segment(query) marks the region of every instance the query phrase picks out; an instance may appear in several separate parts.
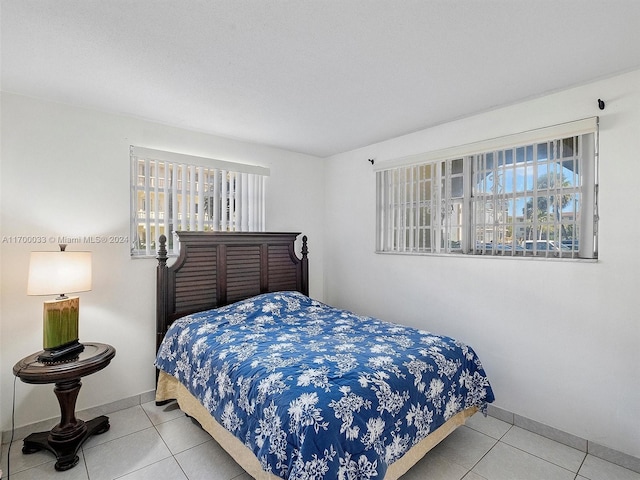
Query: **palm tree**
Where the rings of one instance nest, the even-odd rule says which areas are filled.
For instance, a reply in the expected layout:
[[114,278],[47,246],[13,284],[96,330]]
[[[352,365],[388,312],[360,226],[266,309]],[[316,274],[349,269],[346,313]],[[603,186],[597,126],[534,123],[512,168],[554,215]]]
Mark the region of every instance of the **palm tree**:
[[[536,200],[537,207],[536,211],[536,215],[538,223],[538,230],[536,234],[537,239],[542,239],[545,224],[547,224],[552,214],[555,218],[556,222],[560,224],[562,229],[562,236],[565,236],[565,228],[560,221],[562,213],[565,207],[571,203],[574,197],[574,193],[551,194],[562,188],[566,188],[570,187],[570,183],[562,173],[559,177],[553,172],[549,172],[538,177],[537,182],[537,191],[542,192],[547,189],[551,195],[545,196],[538,196]],[[533,198],[527,202],[525,211],[526,219],[533,224]],[[549,236],[549,232],[547,232],[547,239]],[[529,233],[533,233],[532,228]]]

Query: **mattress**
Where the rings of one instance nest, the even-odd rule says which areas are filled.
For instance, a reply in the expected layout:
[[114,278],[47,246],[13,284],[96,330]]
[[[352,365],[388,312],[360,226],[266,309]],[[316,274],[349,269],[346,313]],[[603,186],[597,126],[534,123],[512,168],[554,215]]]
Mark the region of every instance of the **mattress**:
[[176,398],[185,412],[195,417],[212,436],[255,478],[315,479],[356,478],[397,478],[466,418],[494,400],[492,389],[479,359],[471,347],[452,338],[360,315],[323,304],[297,292],[278,292],[259,296],[217,309],[190,315],[177,320],[169,329],[158,352],[156,365],[161,371],[158,386],[158,401]]

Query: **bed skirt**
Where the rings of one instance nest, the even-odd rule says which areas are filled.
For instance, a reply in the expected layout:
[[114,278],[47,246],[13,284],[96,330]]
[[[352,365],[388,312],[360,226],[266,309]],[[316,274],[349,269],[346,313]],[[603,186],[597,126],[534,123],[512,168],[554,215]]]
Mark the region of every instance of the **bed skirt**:
[[[156,402],[163,402],[171,400],[176,400],[181,410],[186,414],[198,421],[204,430],[208,432],[231,457],[250,475],[257,480],[282,480],[278,477],[263,470],[258,459],[249,448],[244,445],[240,440],[221,426],[189,391],[176,379],[163,371],[160,371],[156,391]],[[405,473],[427,453],[454,430],[465,423],[466,419],[478,411],[477,406],[462,411],[452,417],[446,422],[413,447],[402,457],[388,467],[384,480],[396,480]]]

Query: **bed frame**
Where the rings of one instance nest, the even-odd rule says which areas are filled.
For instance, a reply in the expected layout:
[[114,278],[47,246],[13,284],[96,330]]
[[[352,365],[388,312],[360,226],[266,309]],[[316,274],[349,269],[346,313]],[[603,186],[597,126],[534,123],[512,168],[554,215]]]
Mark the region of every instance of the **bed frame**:
[[[158,348],[171,322],[187,314],[218,307],[263,293],[285,290],[299,291],[305,295],[309,295],[307,236],[302,237],[301,259],[295,255],[294,245],[299,233],[243,233],[177,232],[180,243],[180,253],[174,265],[167,266],[166,236],[161,236],[157,259],[157,329],[156,340]],[[164,372],[159,372],[156,394],[156,402],[159,406],[175,399],[182,411],[196,420],[247,473],[257,480],[282,480],[272,474],[264,471],[256,456],[238,439],[222,427],[187,389],[172,376]],[[400,459],[389,466],[384,480],[397,480],[432,448],[478,410],[475,406],[455,415],[411,449]]]
[[180,254],[173,265],[167,266],[166,236],[161,235],[159,239],[157,278],[156,351],[172,322],[185,315],[222,306],[263,293],[285,290],[299,291],[305,295],[309,295],[307,236],[302,237],[301,259],[295,255],[295,242],[300,233],[206,232],[186,232],[176,232],[180,243]]

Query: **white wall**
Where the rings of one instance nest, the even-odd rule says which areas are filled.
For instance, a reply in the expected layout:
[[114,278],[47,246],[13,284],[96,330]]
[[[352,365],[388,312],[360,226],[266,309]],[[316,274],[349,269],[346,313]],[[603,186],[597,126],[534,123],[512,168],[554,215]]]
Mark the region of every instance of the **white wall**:
[[[429,129],[330,158],[327,167],[325,260],[326,296],[329,303],[456,337],[476,348],[491,379],[499,407],[619,451],[640,457],[640,259],[634,246],[640,236],[640,187],[640,70],[631,73]],[[530,261],[497,258],[375,255],[375,178],[368,157],[378,162],[597,115],[600,115],[600,258],[597,263]],[[606,110],[597,109],[597,98],[605,99]]]
[[[0,404],[0,456],[2,455],[3,435],[3,430],[2,426],[4,425],[3,421],[4,415]],[[2,150],[0,146],[0,187],[1,185],[1,180],[3,175]],[[2,345],[2,329],[1,327],[3,323],[2,310],[0,307],[0,345]],[[0,357],[0,378],[5,370],[5,369],[1,354]],[[0,143],[2,139],[2,111],[0,107]],[[2,250],[0,247],[0,273],[2,270]],[[3,389],[1,380],[0,382],[0,402],[3,397],[2,394]],[[2,210],[2,195],[0,195],[0,213]],[[0,214],[0,235],[2,230],[2,219]]]
[[[494,386],[497,406],[640,458],[640,296],[639,292],[640,260],[632,246],[640,234],[638,218],[640,162],[640,71],[422,131],[324,160],[123,117],[2,93],[1,103],[2,124],[0,198],[1,235],[129,235],[129,144],[258,164],[272,168],[268,186],[268,229],[302,231],[310,237],[311,295],[346,308],[452,335],[474,346],[482,358]],[[565,263],[483,258],[375,255],[375,178],[368,157],[377,162],[595,115],[601,118],[600,260],[596,263]],[[112,343],[119,351],[108,369],[84,379],[78,403],[80,409],[128,397],[153,389],[155,260],[130,260],[127,245],[77,245],[94,251],[94,289],[81,295],[81,339]],[[26,278],[31,245],[2,243],[0,329],[0,431],[9,429],[14,362],[41,347],[42,298],[26,296]],[[16,426],[58,416],[58,408],[51,386],[33,386],[17,382]],[[597,110],[598,97],[608,102],[605,111]]]
[[[323,163],[318,158],[178,129],[130,118],[2,93],[1,108],[3,122],[2,139],[1,217],[1,264],[0,388],[3,393],[0,411],[0,431],[9,430],[11,414],[12,367],[19,359],[42,348],[42,297],[27,297],[26,288],[29,253],[33,250],[57,250],[57,241],[41,245],[8,242],[12,236],[57,236],[129,235],[129,144],[270,167],[272,173],[267,185],[267,228],[272,231],[300,231],[309,236],[311,296],[323,299],[323,220],[324,216]],[[116,346],[117,353],[109,368],[84,379],[77,406],[84,409],[154,390],[155,308],[155,259],[130,259],[128,244],[73,244],[67,248],[93,251],[93,291],[80,294],[80,340],[104,342]],[[16,427],[57,416],[59,412],[52,385],[34,386],[17,382],[16,403]]]

